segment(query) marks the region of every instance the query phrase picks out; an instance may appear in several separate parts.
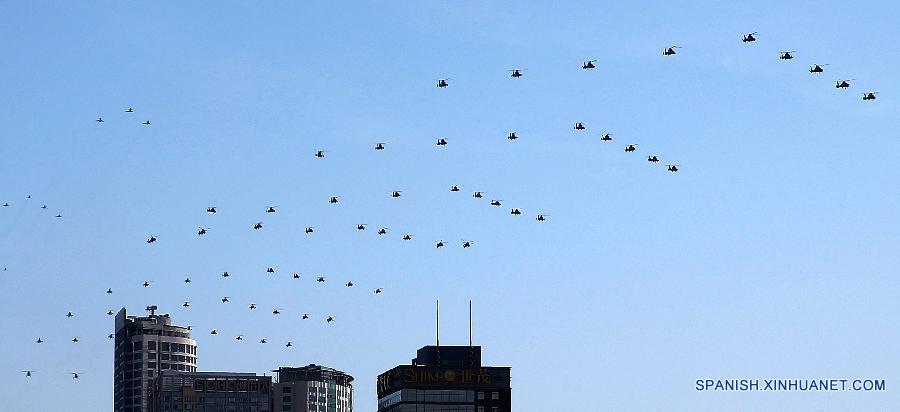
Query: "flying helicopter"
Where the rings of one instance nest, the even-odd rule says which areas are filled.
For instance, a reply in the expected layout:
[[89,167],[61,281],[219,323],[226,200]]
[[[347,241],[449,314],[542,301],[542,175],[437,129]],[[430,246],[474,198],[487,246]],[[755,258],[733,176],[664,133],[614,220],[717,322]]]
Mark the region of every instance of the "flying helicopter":
[[850,86],[850,81],[854,80],[856,79],[851,79],[847,80],[840,80],[836,81],[835,86],[835,88],[849,88]]
[[124,112],[129,113],[133,113],[134,111],[132,107],[130,107]]
[[99,123],[101,123],[105,121],[101,118],[103,117],[98,117],[95,121]]
[[141,124],[145,125],[151,125],[151,122],[148,120],[147,120]]
[[78,343],[79,341],[78,337],[73,337],[71,341],[74,343]]
[[402,191],[393,191],[391,195],[391,197],[396,198],[398,198],[402,196]]
[[573,128],[575,130],[584,130],[586,129],[585,125],[581,122],[575,122]]
[[255,303],[251,303],[249,306],[249,309],[253,310],[257,308],[257,305]]
[[308,313],[304,313],[301,318],[305,320],[308,319],[309,319],[309,317]]
[[201,236],[206,234],[208,230],[208,228],[199,227],[199,229],[197,233],[198,236]]
[[25,373],[25,377],[31,377],[33,372],[36,372],[32,370],[24,370],[21,372]]
[[230,298],[231,297],[225,296],[221,298],[221,302],[224,303],[228,303]]
[[326,322],[330,323],[334,321],[334,318],[332,316],[328,316],[326,319]]
[[377,231],[378,236],[379,235],[386,235],[389,228],[383,227]]
[[207,210],[208,213],[215,213],[217,212],[217,208],[213,206],[214,207],[208,207]]
[[747,43],[756,41],[756,37],[755,36],[759,33],[755,32],[753,32],[743,35],[742,40],[742,42]]
[[383,289],[384,288],[377,288],[375,289],[374,290],[374,294],[377,294],[382,293]]
[[509,132],[507,138],[509,140],[515,140],[519,138],[519,137],[515,131],[511,131],[513,132]]
[[444,242],[441,240],[440,240],[436,242],[435,247],[438,248],[444,247]]
[[875,100],[876,98],[876,94],[880,93],[878,91],[874,91],[872,92],[867,92],[863,93],[863,100]]
[[815,74],[824,72],[824,66],[828,66],[828,64],[815,64],[809,68],[809,72]]
[[656,163],[659,162],[659,159],[657,155],[651,155],[647,157],[648,162]]
[[42,338],[40,337],[36,340],[36,344],[37,343],[39,344],[44,342]]
[[279,206],[268,206],[265,211],[267,213],[274,213],[276,212],[275,208]]
[[146,243],[150,244],[155,242],[157,241],[157,237],[154,235],[150,235],[146,241]]
[[444,146],[448,144],[448,143],[447,139],[443,138],[439,138],[438,140],[437,138],[436,145],[439,146]]
[[43,205],[42,204],[41,209],[47,209],[47,205]]
[[144,281],[142,284],[142,286],[146,288],[149,287],[152,282],[153,281]]
[[279,315],[281,313],[279,309],[278,308],[274,308],[276,309],[273,309],[272,314],[275,315]]
[[784,60],[790,60],[794,58],[792,53],[796,53],[793,51],[782,51],[780,54],[779,59]]
[[327,151],[319,149],[321,150],[317,150],[314,155],[318,158],[324,158],[326,152]]
[[105,313],[109,316],[111,316],[115,313],[111,310],[109,310]]
[[383,143],[376,143],[375,148],[375,150],[384,150],[385,148],[385,143],[381,142]]
[[438,79],[436,85],[436,87],[441,88],[445,88],[449,86],[448,81],[450,79]]
[[226,278],[230,276],[229,272],[225,271],[224,271],[222,275],[222,277]]
[[676,49],[682,48],[679,46],[671,46],[669,47],[664,49],[662,53],[662,55],[667,56],[671,56],[676,54]]
[[511,215],[520,215],[523,213],[517,208],[512,208],[510,212]]
[[582,65],[582,69],[585,70],[590,70],[595,68],[594,62],[598,61],[596,60],[590,60],[586,61],[583,61]]
[[321,276],[317,278],[317,282],[322,283],[324,283],[326,281],[326,277],[322,276]]
[[243,335],[238,335],[235,337],[235,341],[236,340],[240,341],[243,340]]
[[459,192],[460,190],[458,186],[456,185],[451,185],[450,191],[453,192]]
[[611,133],[605,133],[607,134],[603,134],[600,139],[602,141],[611,141],[614,139],[612,138],[613,134]]
[[351,287],[353,286],[353,282],[352,281],[348,281],[346,284],[347,287]]
[[186,308],[190,307],[190,303],[189,301],[185,301],[182,305],[182,307]]
[[113,293],[111,288],[107,288],[109,289],[105,292],[108,294],[112,294]]
[[671,164],[673,165],[667,165],[667,170],[671,172],[676,172],[679,170],[678,166],[680,165]]
[[190,278],[188,277],[187,276],[184,280],[184,283],[190,283],[192,282]]
[[538,221],[542,222],[547,220],[547,217],[550,215],[538,214],[535,219],[537,221]]
[[62,218],[62,215],[58,214],[54,217],[57,218]]
[[295,272],[294,274],[293,272],[293,278],[296,279],[300,279],[300,273]]
[[293,345],[294,344],[290,341],[288,341],[285,345],[285,347],[292,347]]
[[79,373],[81,372],[71,372],[73,379],[79,379]]
[[310,234],[314,233],[315,228],[311,226],[305,228],[304,231],[306,234]]
[[469,248],[473,246],[474,244],[474,242],[466,240],[463,240],[462,245],[463,248]]
[[267,267],[266,272],[267,273],[275,273],[275,271],[273,267]]
[[628,144],[630,145],[626,145],[624,149],[625,152],[632,152],[636,151],[636,146],[639,146],[636,144]]
[[515,78],[519,78],[523,77],[523,73],[521,73],[527,69],[510,69],[512,70],[507,70],[511,72],[511,73],[510,77]]
[[115,338],[115,334],[111,334],[113,333],[109,334],[108,334],[107,338],[109,339],[113,339]]
[[483,196],[485,193],[486,192],[476,191],[473,194],[473,198],[479,198],[477,199],[483,198]]
[[74,312],[69,311],[68,313],[67,311],[66,317],[69,318],[76,316],[72,313]]
[[339,197],[335,196],[333,196],[329,198],[329,203],[334,204],[338,203],[338,201]]
[[501,206],[501,204],[502,200],[493,199],[495,200],[491,200],[490,205],[493,206],[497,207]]
[[217,335],[218,333],[219,332],[215,329],[214,329],[209,333],[212,335]]
[[262,228],[263,226],[262,222],[257,222],[252,226],[254,230],[258,230]]
[[5,203],[1,206],[5,207],[9,207],[10,206],[9,203]]
[[407,240],[408,241],[412,239],[412,234],[406,233],[408,234],[404,234],[404,236],[402,238],[403,240]]

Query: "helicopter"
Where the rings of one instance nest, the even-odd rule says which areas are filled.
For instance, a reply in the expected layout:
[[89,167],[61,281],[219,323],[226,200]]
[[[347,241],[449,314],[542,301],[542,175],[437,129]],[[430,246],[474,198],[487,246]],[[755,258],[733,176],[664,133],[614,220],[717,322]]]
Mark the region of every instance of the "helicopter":
[[112,294],[113,293],[111,288],[107,288],[109,289],[105,292],[108,294]]
[[459,192],[460,190],[458,186],[456,185],[451,185],[450,191],[453,192]]
[[742,42],[747,43],[756,41],[756,37],[755,36],[759,33],[755,32],[753,32],[743,35],[742,40]]
[[441,240],[440,240],[436,242],[435,247],[438,248],[444,247],[444,242]]
[[69,318],[76,316],[70,311],[68,313],[67,311],[66,317]]
[[276,212],[275,208],[279,206],[268,206],[265,211],[267,213],[274,213]]
[[190,303],[189,301],[185,301],[182,305],[185,309],[186,308],[190,307]]
[[314,227],[306,227],[304,231],[307,235],[308,234],[314,233]]
[[338,203],[338,198],[340,197],[335,196],[331,196],[333,197],[330,197],[328,202],[332,204],[334,204]]
[[393,191],[391,195],[391,197],[396,198],[398,198],[402,196],[402,191]]
[[301,318],[305,320],[308,319],[309,319],[309,317],[308,313],[304,313]]
[[511,72],[511,73],[510,77],[515,78],[519,78],[523,77],[523,73],[522,72],[526,70],[524,69],[510,69],[512,70],[507,70]]
[[37,343],[39,344],[44,342],[42,338],[40,337],[36,340],[36,344]]
[[408,241],[412,239],[412,234],[406,233],[408,234],[404,234],[404,237],[403,235],[402,239]]
[[255,303],[251,303],[249,306],[249,309],[253,310],[257,308],[256,304]]
[[108,334],[107,338],[109,339],[113,339],[115,338],[115,334]]
[[142,285],[142,286],[146,288],[147,287],[149,287],[152,281],[144,281]]
[[828,66],[828,64],[815,64],[809,68],[809,72],[815,74],[824,72],[824,66]]
[[463,240],[462,247],[465,248],[469,248],[473,246],[474,244],[474,242],[465,240]]
[[547,220],[546,218],[550,215],[538,214],[535,219],[536,221],[540,221],[542,222]]
[[602,141],[611,141],[614,139],[612,138],[613,134],[611,133],[607,133],[603,135],[602,135],[600,139]]
[[130,107],[124,112],[129,113],[133,113],[134,111],[132,107]]
[[209,213],[216,213],[217,211],[217,209],[214,205],[213,207],[209,207],[205,210]]
[[356,227],[357,230],[361,231],[365,230],[365,228],[366,224],[357,224]]
[[78,343],[79,341],[78,337],[73,337],[71,341],[74,343]]
[[448,143],[447,139],[443,138],[439,138],[438,140],[437,138],[436,145],[439,146],[444,146],[448,144]]
[[71,372],[71,373],[73,377],[73,379],[78,379],[79,377],[79,373],[81,372]]
[[327,151],[319,149],[321,150],[317,150],[314,155],[318,158],[324,158],[326,152]]
[[628,144],[630,145],[626,145],[624,149],[625,152],[632,152],[636,151],[636,148],[637,144]]
[[501,206],[501,200],[493,199],[495,200],[491,200],[490,204],[491,206],[495,206],[497,207]]
[[346,284],[347,287],[351,287],[353,286],[353,282],[352,281],[348,281]]
[[33,372],[36,372],[32,370],[24,370],[21,372],[25,373],[25,377],[31,377]]
[[243,340],[243,335],[238,335],[234,338],[239,341]]
[[508,133],[507,139],[511,140],[515,140],[519,138],[518,137],[517,133],[513,131]]
[[385,148],[385,143],[376,143],[375,148],[375,150],[384,150]]
[[780,54],[779,59],[784,60],[790,60],[794,58],[792,54],[795,51],[782,51]]
[[330,323],[334,321],[334,318],[332,316],[328,316],[326,319],[326,322]]
[[682,47],[678,46],[670,46],[672,47],[665,48],[662,53],[662,55],[667,56],[671,56],[676,54],[676,50],[674,50]]
[[436,87],[441,88],[445,88],[449,86],[448,81],[450,79],[439,79],[438,81],[437,79]]
[[184,283],[191,283],[191,279],[188,277],[187,276],[184,280]]
[[218,333],[216,329],[214,329],[209,333],[212,335],[217,335]]
[[154,235],[150,235],[146,241],[146,243],[150,244],[155,242],[157,241],[157,237]]
[[225,277],[226,278],[230,276],[229,272],[225,271],[224,271],[222,275],[222,277]]
[[850,86],[850,81],[856,79],[851,79],[847,80],[840,80],[836,81],[835,88],[849,88]]
[[95,121],[99,123],[101,123],[105,121],[101,118],[103,117],[98,117]]
[[671,172],[676,172],[679,170],[678,166],[680,165],[671,164],[673,165],[667,165],[667,170]]
[[374,294],[377,294],[382,293],[383,289],[384,288],[377,288],[375,289],[374,290]]
[[221,302],[224,303],[228,303],[230,298],[231,297],[225,296],[221,298]]
[[582,65],[582,69],[586,70],[590,70],[595,68],[594,62],[598,61],[596,60],[590,60],[586,61],[583,61]]
[[197,233],[198,236],[201,236],[206,234],[208,230],[208,228],[199,227],[199,229]]
[[111,316],[115,313],[111,310],[109,310],[105,313],[109,316]]
[[58,214],[54,217],[57,218],[62,218],[62,215]]
[[296,279],[300,279],[300,273],[295,272],[294,274],[293,272],[293,278]]
[[486,192],[477,191],[473,193],[473,198],[483,198],[483,194]]
[[317,278],[317,282],[322,283],[324,283],[326,281],[326,277],[322,276],[321,276]]
[[377,232],[378,235],[386,235],[388,230],[388,228],[384,227],[382,228],[380,228]]
[[648,156],[647,160],[649,161],[647,162],[651,162],[655,163],[659,162],[659,160],[658,156],[654,155],[650,155],[652,156]]
[[863,100],[875,100],[876,98],[876,94],[880,93],[877,91],[872,91],[874,92],[869,92],[863,93]]
[[294,344],[290,341],[288,341],[285,345],[285,347],[292,347],[293,345]]
[[258,230],[262,228],[263,226],[262,222],[258,222],[252,226],[254,230]]
[[281,313],[279,309],[278,308],[274,308],[276,309],[273,309],[272,314],[275,315],[279,315]]
[[517,208],[512,208],[510,212],[511,215],[521,215],[522,212]]
[[267,267],[266,272],[267,273],[274,273],[275,271],[273,267]]
[[145,125],[151,125],[151,122],[148,120],[147,120],[141,124]]
[[584,130],[586,129],[583,123],[581,122],[575,122],[573,128],[575,130]]
[[5,207],[9,207],[10,206],[9,203],[5,203],[1,206]]
[[42,205],[41,208],[42,209],[47,209],[47,206],[46,205]]

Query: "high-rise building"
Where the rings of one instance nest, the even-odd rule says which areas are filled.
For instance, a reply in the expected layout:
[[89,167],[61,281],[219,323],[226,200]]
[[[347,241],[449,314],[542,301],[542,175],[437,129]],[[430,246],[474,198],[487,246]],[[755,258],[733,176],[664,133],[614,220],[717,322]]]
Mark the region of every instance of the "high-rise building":
[[304,367],[281,367],[273,371],[278,373],[277,383],[274,384],[273,403],[275,411],[306,412],[352,412],[352,385],[353,377],[343,372],[320,365],[311,364]]
[[156,314],[157,306],[150,306],[146,308],[151,313],[146,316],[128,316],[124,307],[115,316],[114,399],[114,412],[148,412],[148,383],[163,370],[195,372],[197,359],[197,343],[190,338],[190,328],[172,325],[169,314]]
[[151,381],[148,392],[148,406],[150,412],[191,411],[200,412],[218,412],[223,411],[246,412],[272,412],[272,376],[261,376],[251,373],[213,372],[184,372],[168,370],[162,372]]
[[481,346],[425,346],[418,350],[416,358],[408,365],[399,365],[379,375],[377,381],[378,412],[511,412],[510,367],[482,366]]

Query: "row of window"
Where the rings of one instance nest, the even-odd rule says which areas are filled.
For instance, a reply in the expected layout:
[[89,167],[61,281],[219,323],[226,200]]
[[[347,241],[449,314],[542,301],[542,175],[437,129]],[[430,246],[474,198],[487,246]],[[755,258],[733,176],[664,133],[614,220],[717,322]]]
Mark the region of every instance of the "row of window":
[[[196,355],[197,346],[179,343],[160,342],[161,352],[178,352]],[[131,348],[135,351],[140,351],[144,349],[143,341],[134,341]],[[147,350],[157,350],[157,341],[148,340],[146,346]]]

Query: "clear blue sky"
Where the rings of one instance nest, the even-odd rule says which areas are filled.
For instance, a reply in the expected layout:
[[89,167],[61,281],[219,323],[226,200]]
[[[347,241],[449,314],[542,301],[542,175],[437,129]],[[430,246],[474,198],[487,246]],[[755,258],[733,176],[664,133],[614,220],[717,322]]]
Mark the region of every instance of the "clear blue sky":
[[[883,410],[900,404],[897,314],[900,289],[900,172],[897,165],[900,55],[897,2],[770,1],[616,2],[330,2],[315,0],[254,2],[0,1],[0,203],[0,267],[0,327],[5,350],[0,359],[0,396],[8,410],[110,410],[112,401],[111,310],[157,304],[179,323],[195,326],[201,370],[264,372],[279,365],[325,364],[355,375],[355,410],[375,411],[375,377],[434,341],[433,304],[442,301],[442,343],[466,343],[467,301],[475,301],[475,339],[489,364],[512,366],[515,410]],[[705,393],[694,391],[696,378],[886,378],[888,393]],[[644,161],[649,153],[683,166],[677,175]],[[505,201],[499,210],[470,195],[475,189]],[[760,31],[757,44],[741,44],[741,33]],[[819,77],[806,72],[812,63],[830,63]],[[856,79],[848,91],[833,88],[839,78]],[[663,46],[682,45],[675,57],[660,56]],[[863,90],[881,91],[876,102],[862,102]],[[794,61],[778,61],[780,50],[796,50]],[[598,69],[586,73],[579,64],[597,58]],[[521,80],[508,77],[511,68],[528,68]],[[449,89],[434,88],[436,78],[451,78]],[[605,131],[616,133],[614,143],[597,140]],[[637,153],[623,153],[624,143],[639,143]],[[511,217],[506,206],[522,208],[524,216]],[[572,131],[574,121],[586,122],[587,132]],[[212,228],[205,237],[195,236],[198,225]],[[462,250],[459,239],[473,240],[476,247]],[[504,138],[513,129],[522,137],[513,143]],[[156,246],[144,243],[150,233],[160,236]],[[440,238],[451,245],[438,251],[432,244]],[[448,147],[435,147],[436,137],[449,138]],[[388,142],[387,151],[374,152],[375,142]],[[319,147],[328,151],[325,160],[312,157]],[[277,215],[264,214],[267,205],[279,205]],[[537,212],[550,215],[549,222],[535,222]],[[370,229],[390,227],[384,238]],[[29,381],[18,371],[37,370]]]

